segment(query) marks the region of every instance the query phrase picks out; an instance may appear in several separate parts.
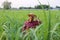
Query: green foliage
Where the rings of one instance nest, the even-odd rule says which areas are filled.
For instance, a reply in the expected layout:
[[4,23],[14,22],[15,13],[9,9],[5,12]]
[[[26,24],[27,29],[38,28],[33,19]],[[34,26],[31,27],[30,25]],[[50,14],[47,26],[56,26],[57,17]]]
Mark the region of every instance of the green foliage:
[[44,9],[48,9],[50,7],[48,6],[50,5],[38,5],[34,7],[37,9],[42,9],[42,7],[40,6],[43,6]]
[[[47,40],[48,33],[48,29],[49,25],[48,26],[49,22],[49,18],[48,20],[49,16],[48,12],[49,14],[48,10],[45,10],[45,15],[46,14],[44,17],[44,11],[43,13],[44,10],[32,10],[30,11],[34,13],[38,16],[36,17],[40,17],[39,18],[42,22],[42,24],[38,26],[34,29],[30,29],[26,31],[24,31],[22,32],[21,30],[24,23],[24,20],[25,22],[28,18],[27,14],[31,12],[28,10],[17,10],[19,11],[15,10],[0,10],[0,40]],[[51,36],[50,40],[59,40],[60,38],[60,20],[59,22],[60,18],[59,14],[60,16],[60,11],[58,10],[49,10],[51,11],[50,15],[51,17],[50,21],[51,19],[50,23],[51,21],[50,25],[51,23],[51,27],[50,34],[51,32],[50,38]]]
[[11,7],[11,2],[6,1],[4,2],[3,3],[3,8],[6,9],[10,9]]

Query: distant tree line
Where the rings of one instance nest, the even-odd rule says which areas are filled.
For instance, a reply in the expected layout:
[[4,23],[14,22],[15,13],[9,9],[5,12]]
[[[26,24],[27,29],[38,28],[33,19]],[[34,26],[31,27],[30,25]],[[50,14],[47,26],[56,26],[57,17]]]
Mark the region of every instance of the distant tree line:
[[32,7],[19,7],[19,9],[35,9]]
[[[19,9],[43,9],[41,8],[46,9],[50,9],[48,8],[53,9],[53,7],[51,7],[48,5],[37,5],[34,7],[19,7]],[[11,9],[11,2],[5,1],[3,3],[3,8],[6,9]],[[59,6],[56,6],[56,8],[60,8]],[[13,8],[12,7],[12,9],[13,9]]]
[[[19,7],[19,9],[40,9],[45,8],[43,9],[47,9],[51,6],[45,5],[38,5],[33,8],[34,7]],[[11,2],[5,1],[3,4],[3,8],[6,9],[11,9]]]
[[41,8],[46,9],[50,7],[51,6],[45,5],[37,5],[36,7],[35,5],[35,9],[43,9]]
[[38,5],[33,8],[34,7],[19,7],[19,9],[43,9],[41,8],[46,9],[51,8],[51,9],[53,8],[48,5]]
[[56,8],[60,8],[60,6],[56,6]]

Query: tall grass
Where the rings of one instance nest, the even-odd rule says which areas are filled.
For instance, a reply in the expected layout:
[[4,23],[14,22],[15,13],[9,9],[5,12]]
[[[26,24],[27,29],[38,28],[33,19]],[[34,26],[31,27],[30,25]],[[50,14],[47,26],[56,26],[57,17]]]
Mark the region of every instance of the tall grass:
[[7,16],[5,17],[7,17],[9,21],[8,21],[4,23],[3,24],[3,28],[4,30],[1,36],[0,40],[38,40],[40,38],[37,37],[38,33],[36,36],[36,31],[37,33],[39,28],[40,29],[43,24],[42,24],[38,27],[35,29],[31,29],[26,31],[28,32],[24,35],[22,31],[21,30],[22,28],[19,24],[19,27],[17,29],[18,23],[16,21]]
[[[9,12],[11,13],[10,9],[8,13],[6,12],[7,14],[4,15],[5,18],[6,18],[6,21],[4,21],[4,22],[2,21],[3,23],[1,25],[2,26],[3,30],[2,34],[1,34],[0,40],[60,40],[60,31],[59,31],[60,30],[60,21],[57,21],[57,20],[60,20],[60,16],[59,16],[55,14],[55,11],[47,10],[48,12],[46,12],[46,10],[44,10],[43,6],[41,6],[43,10],[43,13],[42,14],[43,14],[43,17],[41,17],[41,20],[42,18],[45,18],[42,20],[42,24],[36,27],[35,29],[29,29],[29,30],[25,31],[23,33],[21,29],[22,29],[23,23],[26,20],[21,16],[21,14],[19,16],[17,16],[17,18],[20,17],[24,19],[21,20],[21,19],[19,19],[20,20],[20,22],[18,21],[18,19],[16,19],[16,17],[14,16],[14,19],[13,16],[11,17],[12,14],[10,15],[10,14],[8,15]],[[22,14],[25,18],[28,12],[27,11],[25,17],[22,12]],[[52,21],[54,21],[54,25]],[[55,20],[52,20],[52,19],[55,19]],[[4,11],[5,14],[5,11]],[[14,13],[15,13],[15,10]],[[24,13],[25,13],[25,10]],[[14,14],[17,15],[17,14]],[[54,15],[56,15],[54,16]],[[24,20],[22,21],[22,20]],[[41,3],[40,3],[41,4]],[[23,12],[23,11],[22,11]],[[40,11],[39,11],[40,12]],[[17,13],[17,12],[16,12]],[[21,13],[21,12],[20,12]],[[53,14],[54,14],[54,15]],[[60,15],[60,14],[59,14]],[[10,15],[10,16],[9,15]],[[55,18],[56,17],[56,18]],[[2,20],[2,19],[1,19]],[[4,19],[3,19],[4,20]],[[55,20],[56,20],[56,21]],[[53,24],[53,25],[52,25]],[[26,33],[25,32],[26,32]],[[24,34],[25,33],[25,34]]]
[[[52,35],[54,33],[51,33],[51,14],[49,2],[47,1],[49,6],[48,13],[48,33],[47,40],[53,40]],[[41,6],[43,10],[45,19],[46,22],[45,23],[47,23],[47,16],[45,11],[43,7],[44,6]],[[58,22],[54,27],[58,27],[56,26],[60,25]],[[42,5],[40,1],[38,0],[39,4]],[[56,31],[56,28],[52,29],[54,30],[55,29]],[[46,25],[47,24],[45,24],[45,25]]]
[[[47,40],[50,40],[50,35],[51,23],[50,24],[51,20],[50,12],[49,8],[50,10],[50,5],[49,7],[48,11],[49,10],[48,16],[46,14],[45,10],[43,6],[41,6],[43,10],[44,15],[45,19],[44,17],[45,21],[45,25],[47,26],[46,24],[47,22],[47,17],[48,17],[48,27],[49,25],[48,30]],[[38,0],[38,1],[40,4],[41,5],[42,5],[40,1]],[[49,2],[47,3],[49,4]]]
[[[18,40],[18,38],[21,38],[19,37],[21,33],[19,32],[21,32],[21,28],[20,25],[18,25],[17,21],[14,20],[7,16],[6,16],[8,19],[8,21],[3,24],[3,26],[4,32],[3,30],[4,34],[3,33],[2,34],[1,38],[0,39],[3,40],[3,39],[5,40]],[[5,38],[6,39],[4,39],[4,36],[5,34]],[[18,27],[19,27],[19,28],[18,29]]]
[[[49,19],[48,19],[48,24],[44,24],[43,22],[41,25],[38,26],[38,25],[36,29],[31,29],[23,32],[21,30],[22,29],[22,26],[23,24],[20,23],[21,21],[20,22],[17,19],[14,19],[15,17],[14,18],[9,16],[8,14],[7,15],[5,14],[6,21],[3,22],[2,25],[1,25],[3,29],[3,31],[1,35],[0,40],[47,40],[48,39],[48,40],[50,39],[50,40],[59,40],[60,39],[60,34],[59,35],[60,31],[59,31],[60,29],[59,29],[60,28],[60,22],[58,21],[57,20],[59,20],[60,19],[60,16],[57,15],[55,15],[55,13],[54,13],[54,18],[57,19],[55,18],[57,16],[59,18],[56,20],[57,22],[54,21],[54,20],[53,21],[54,21],[54,25],[52,26],[52,22],[51,22],[53,18],[50,19],[50,25],[51,25],[51,29],[48,31],[48,30],[45,30],[49,28],[49,25],[48,24],[49,24]],[[50,32],[50,37],[49,38],[47,37],[48,36],[48,34]],[[52,17],[53,17],[53,15],[51,14],[50,15],[52,15]],[[49,16],[49,15],[46,15],[46,16]],[[48,27],[45,26],[48,25]],[[26,34],[24,34],[26,32]],[[26,14],[26,15],[28,15]],[[54,11],[55,12],[55,11]],[[47,14],[48,14],[48,13]],[[48,17],[49,18],[49,17]],[[24,20],[24,19],[23,19]],[[45,21],[45,20],[44,20]]]

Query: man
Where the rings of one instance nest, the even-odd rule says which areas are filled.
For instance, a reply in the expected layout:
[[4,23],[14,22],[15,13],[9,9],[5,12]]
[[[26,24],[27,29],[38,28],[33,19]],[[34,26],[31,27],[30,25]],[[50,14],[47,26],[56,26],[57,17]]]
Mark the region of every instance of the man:
[[29,16],[29,18],[24,24],[23,29],[22,27],[23,32],[24,30],[28,30],[30,28],[37,28],[35,27],[41,24],[41,22],[38,18],[37,20],[37,16],[35,14],[31,13],[27,15]]

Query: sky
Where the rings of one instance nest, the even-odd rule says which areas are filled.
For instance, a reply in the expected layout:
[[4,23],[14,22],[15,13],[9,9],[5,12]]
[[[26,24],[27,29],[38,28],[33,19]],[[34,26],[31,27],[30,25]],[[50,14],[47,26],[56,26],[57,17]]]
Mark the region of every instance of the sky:
[[[12,5],[11,3],[12,8],[18,8],[23,6],[26,7],[34,7],[35,5],[39,5],[38,0],[8,0],[8,1],[12,3]],[[50,6],[54,7],[59,6],[60,6],[60,0],[39,0],[41,3],[42,4],[47,4],[47,6],[49,1]],[[0,7],[3,7],[2,4],[4,1],[7,1],[5,0],[0,0]]]

